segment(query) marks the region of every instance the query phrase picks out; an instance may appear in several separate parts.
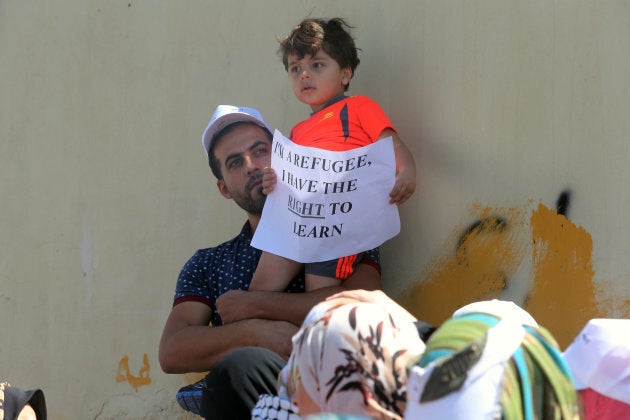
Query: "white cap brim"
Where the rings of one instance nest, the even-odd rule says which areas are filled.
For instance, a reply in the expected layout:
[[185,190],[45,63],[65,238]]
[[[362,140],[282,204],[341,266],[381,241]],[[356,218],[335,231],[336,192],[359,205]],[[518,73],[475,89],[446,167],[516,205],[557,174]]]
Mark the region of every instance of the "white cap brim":
[[202,135],[202,145],[207,155],[212,143],[217,134],[230,125],[239,122],[251,122],[265,129],[271,133],[272,129],[264,120],[260,112],[256,108],[240,107],[229,105],[219,105],[214,112],[209,122]]
[[440,359],[432,362],[425,368],[414,366],[409,375],[407,387],[408,397],[407,407],[405,415],[406,419],[424,418],[431,419],[445,418],[450,419],[479,419],[494,418],[501,413],[500,400],[500,394],[506,366],[511,356],[520,346],[526,333],[521,325],[512,319],[503,319],[495,326],[489,329],[487,333],[487,340],[481,358],[469,371],[465,381],[461,388],[436,400],[421,402],[421,398],[431,375]]
[[574,384],[577,390],[590,388],[608,397],[630,404],[630,319],[591,319],[565,351],[563,355],[574,377]]
[[495,299],[491,300],[475,302],[464,306],[454,312],[453,317],[457,317],[472,313],[483,313],[495,316],[502,319],[511,319],[523,325],[534,327],[538,327],[538,324],[532,316],[526,311],[513,302]]

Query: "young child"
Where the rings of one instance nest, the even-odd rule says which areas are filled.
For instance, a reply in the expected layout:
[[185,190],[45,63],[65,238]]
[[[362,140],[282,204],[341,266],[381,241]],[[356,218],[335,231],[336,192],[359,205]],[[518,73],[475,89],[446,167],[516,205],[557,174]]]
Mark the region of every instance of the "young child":
[[[395,184],[390,194],[390,203],[400,205],[414,193],[416,182],[416,169],[412,154],[400,139],[387,116],[378,104],[365,96],[344,96],[356,68],[360,62],[354,40],[349,32],[350,26],[341,18],[327,19],[306,19],[296,26],[280,44],[282,59],[295,95],[302,102],[310,106],[312,111],[311,117],[293,127],[290,137],[295,144],[335,151],[345,151],[371,144],[383,138],[392,137],[396,162],[396,173]],[[360,254],[319,263],[302,264],[264,251],[248,290],[282,291],[304,266],[306,291],[328,286],[335,286],[351,275],[361,258]],[[263,192],[267,194],[272,191],[277,181],[275,173],[271,168],[265,168],[263,180]]]

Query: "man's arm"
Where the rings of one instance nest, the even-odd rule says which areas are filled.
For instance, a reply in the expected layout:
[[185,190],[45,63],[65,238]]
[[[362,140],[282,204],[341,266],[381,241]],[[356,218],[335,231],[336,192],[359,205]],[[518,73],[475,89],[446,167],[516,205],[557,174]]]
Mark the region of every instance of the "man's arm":
[[374,265],[360,263],[354,273],[339,286],[326,287],[303,293],[294,293],[234,290],[226,292],[217,299],[217,309],[224,323],[230,325],[249,319],[258,318],[268,320],[287,321],[297,326],[301,324],[311,308],[328,297],[343,291],[356,289],[373,290],[381,289],[381,280],[380,273]]
[[291,349],[291,338],[297,331],[297,327],[291,323],[280,321],[273,321],[262,319],[247,319],[227,325],[217,326],[210,326],[211,309],[203,303],[190,301],[181,303],[173,307],[164,327],[159,347],[159,359],[162,370],[166,373],[202,372],[210,370],[214,364],[230,351],[245,346],[257,346],[266,348],[275,352],[285,359],[289,356]]

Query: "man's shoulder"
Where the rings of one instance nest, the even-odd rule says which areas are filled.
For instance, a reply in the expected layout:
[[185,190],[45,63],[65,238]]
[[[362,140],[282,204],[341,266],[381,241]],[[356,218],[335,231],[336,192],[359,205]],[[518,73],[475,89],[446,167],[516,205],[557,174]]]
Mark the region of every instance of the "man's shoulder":
[[198,249],[191,259],[211,259],[226,253],[241,252],[248,250],[253,249],[250,244],[251,240],[249,225],[246,223],[240,233],[233,238],[229,240],[212,247]]

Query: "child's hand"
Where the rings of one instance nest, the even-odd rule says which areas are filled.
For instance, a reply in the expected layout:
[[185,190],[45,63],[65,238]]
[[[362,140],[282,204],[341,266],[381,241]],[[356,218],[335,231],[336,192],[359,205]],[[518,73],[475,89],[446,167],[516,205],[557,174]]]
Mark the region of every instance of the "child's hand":
[[388,137],[392,137],[394,145],[394,151],[396,162],[396,172],[395,184],[390,194],[390,204],[394,204],[399,205],[403,203],[414,193],[416,186],[416,167],[414,158],[410,151],[400,138],[397,133],[389,127],[381,132],[379,139]]
[[263,194],[268,195],[274,189],[277,182],[277,178],[274,170],[268,166],[263,169],[262,190]]
[[414,172],[412,171],[406,171],[402,170],[395,178],[395,183],[394,187],[390,193],[390,204],[394,204],[399,205],[405,202],[415,191],[416,185],[416,180],[414,175],[413,178],[409,172]]

